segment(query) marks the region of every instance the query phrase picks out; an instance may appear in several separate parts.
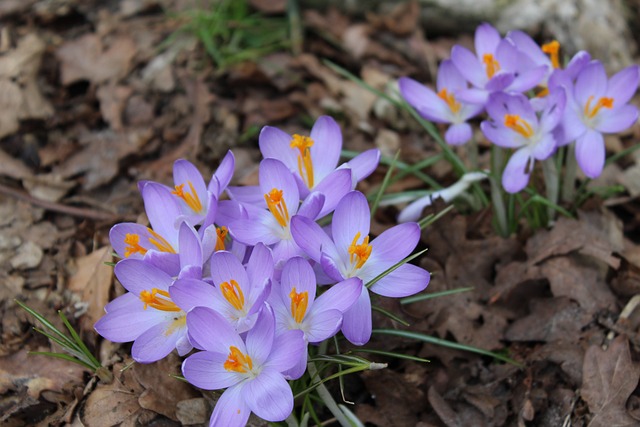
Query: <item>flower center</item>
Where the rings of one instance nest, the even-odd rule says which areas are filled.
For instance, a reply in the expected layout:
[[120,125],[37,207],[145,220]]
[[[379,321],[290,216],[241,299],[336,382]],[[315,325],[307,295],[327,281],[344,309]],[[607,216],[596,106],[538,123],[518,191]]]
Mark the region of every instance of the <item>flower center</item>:
[[139,244],[140,238],[138,234],[130,233],[125,234],[124,244],[129,245],[125,249],[125,259],[135,253],[139,253],[142,255],[146,254],[147,250]]
[[152,288],[151,291],[144,290],[140,293],[139,298],[144,304],[145,311],[149,306],[158,310],[172,312],[177,312],[182,310],[172,301],[168,292],[157,288]]
[[534,130],[528,122],[517,115],[506,114],[504,120],[504,125],[508,128],[512,129],[526,138],[530,138],[534,134]]
[[594,106],[590,106],[595,96],[590,96],[588,99],[586,104],[584,108],[584,114],[587,118],[591,119],[598,113],[601,108],[606,108],[610,109],[614,107],[613,106],[614,99],[610,97],[601,97]]
[[223,282],[220,286],[221,291],[224,297],[234,308],[238,310],[242,310],[244,306],[244,295],[238,283],[234,280],[230,280],[229,282]]
[[543,52],[549,55],[553,68],[560,68],[559,55],[560,45],[558,41],[554,40],[548,43],[543,44],[541,48]]
[[215,247],[215,251],[225,250],[225,239],[228,233],[228,231],[227,227],[223,226],[221,227],[216,227],[217,238]]
[[297,323],[301,323],[306,313],[308,305],[308,292],[306,291],[299,293],[296,292],[296,288],[294,287],[289,295],[291,302],[291,312],[294,319]]
[[350,254],[350,261],[353,265],[355,261],[355,268],[358,269],[362,267],[369,257],[372,251],[372,247],[369,243],[369,236],[367,235],[363,240],[362,244],[357,244],[358,241],[362,233],[357,232],[351,244],[348,249],[348,253]]
[[313,139],[310,137],[294,134],[289,147],[299,150],[297,161],[298,161],[298,170],[303,181],[310,190],[314,185],[314,180],[313,165],[311,157],[310,148],[314,143]]
[[285,201],[283,197],[283,190],[274,188],[269,192],[264,195],[268,208],[278,223],[283,227],[287,227],[289,220],[289,215],[287,207]]
[[202,213],[203,207],[198,195],[194,188],[192,182],[188,181],[190,192],[185,192],[184,189],[185,184],[176,185],[175,189],[172,193],[184,201],[194,212],[198,213]]
[[238,348],[234,346],[230,346],[230,352],[227,359],[224,363],[224,368],[228,371],[232,371],[240,373],[245,373],[253,369],[253,364],[250,356],[243,354]]
[[147,228],[148,232],[153,236],[153,238],[149,238],[149,242],[153,244],[158,250],[162,252],[173,253],[177,253],[170,243],[166,239],[156,232],[150,228]]
[[483,55],[483,62],[485,65],[486,76],[490,79],[500,70],[500,65],[493,55],[494,54],[487,53]]
[[460,109],[462,105],[458,102],[457,102],[453,93],[448,92],[446,88],[444,88],[440,91],[439,91],[437,95],[447,103],[450,109],[453,113],[457,113]]

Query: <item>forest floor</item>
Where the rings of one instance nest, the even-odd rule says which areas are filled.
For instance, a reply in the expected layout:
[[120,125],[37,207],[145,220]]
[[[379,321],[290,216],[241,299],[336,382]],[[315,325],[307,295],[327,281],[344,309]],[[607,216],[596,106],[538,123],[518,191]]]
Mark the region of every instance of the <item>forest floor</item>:
[[[408,165],[440,153],[440,149],[410,115],[335,71],[325,60],[338,64],[381,92],[392,93],[395,80],[404,75],[432,84],[438,64],[456,43],[472,47],[472,32],[427,37],[418,24],[415,3],[400,4],[392,13],[354,17],[338,11],[300,10],[304,39],[298,54],[285,47],[246,61],[216,65],[191,32],[179,30],[196,21],[181,1],[137,0],[82,1],[78,0],[5,0],[0,6],[0,408],[1,425],[169,426],[208,423],[212,397],[164,373],[179,373],[180,360],[177,355],[151,365],[130,364],[129,346],[107,342],[92,329],[107,302],[124,291],[105,262],[113,261],[107,233],[116,222],[146,220],[137,182],[150,179],[170,185],[173,161],[182,157],[194,162],[207,178],[230,148],[236,156],[235,185],[256,184],[260,158],[256,135],[264,125],[276,126],[290,133],[306,133],[316,118],[326,113],[339,120],[346,150],[360,152],[377,146],[388,160],[400,150],[400,160]],[[374,327],[404,329],[506,355],[522,367],[470,352],[401,338],[375,335],[366,348],[402,353],[429,359],[429,364],[363,353],[370,360],[388,363],[388,368],[345,377],[345,399],[355,403],[349,408],[368,426],[640,426],[640,309],[636,309],[640,288],[640,156],[631,153],[610,166],[592,186],[622,185],[623,191],[608,199],[592,198],[580,208],[576,218],[560,217],[550,229],[531,230],[524,221],[510,238],[497,237],[492,227],[490,207],[471,214],[454,210],[424,231],[420,247],[430,249],[415,262],[433,273],[428,293],[473,286],[471,291],[404,305],[390,298],[375,302],[411,324],[408,328],[375,312]],[[30,351],[60,351],[31,328],[39,324],[14,303],[18,298],[60,326],[57,310],[64,312],[99,359],[117,378],[104,384],[87,370],[61,359],[26,354]],[[606,140],[611,154],[640,143],[640,125],[629,131]],[[373,219],[372,235],[394,225],[400,206],[384,206]],[[422,171],[444,186],[456,181],[451,165],[442,161]],[[252,1],[266,16],[286,22],[284,2]],[[390,192],[424,188],[424,182],[409,174],[392,185]],[[383,165],[358,188],[366,193],[377,189],[389,167]],[[488,144],[478,131],[481,164],[488,164]],[[329,387],[340,397],[337,382]]]

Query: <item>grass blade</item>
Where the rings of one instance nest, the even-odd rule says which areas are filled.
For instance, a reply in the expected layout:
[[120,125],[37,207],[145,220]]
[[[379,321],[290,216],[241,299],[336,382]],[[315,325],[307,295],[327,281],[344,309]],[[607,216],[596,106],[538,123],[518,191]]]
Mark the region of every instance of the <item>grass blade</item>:
[[430,360],[422,358],[415,356],[408,355],[400,353],[395,353],[386,351],[370,349],[366,348],[358,348],[350,351],[356,352],[360,352],[379,355],[402,359],[410,360],[423,363],[430,363]]
[[66,317],[62,312],[63,311],[58,311],[58,313],[73,338],[82,351],[93,365],[94,366],[94,370],[100,368],[101,366],[100,362],[95,358],[91,352],[84,343],[80,336],[79,336]]
[[409,327],[410,325],[409,323],[390,312],[378,306],[373,306],[372,304],[372,310],[377,311],[394,321],[401,324],[406,327]]
[[472,287],[463,287],[465,288],[460,288],[431,293],[427,293],[415,295],[408,297],[400,299],[400,304],[404,305],[439,297],[447,296],[459,293],[467,292],[475,289]]
[[63,353],[47,352],[41,352],[29,351],[28,354],[31,355],[42,355],[61,359],[66,360],[70,362],[78,364],[94,372],[94,368],[85,362],[81,360]]
[[373,279],[365,285],[368,289],[384,277],[394,271],[401,266],[409,262],[425,253],[429,249],[427,248],[400,261]]
[[370,217],[373,218],[380,202],[380,200],[386,189],[388,187],[391,175],[393,172],[396,163],[400,154],[399,150],[394,157],[393,161],[389,167],[387,172],[382,182],[379,190],[372,204],[371,208]]

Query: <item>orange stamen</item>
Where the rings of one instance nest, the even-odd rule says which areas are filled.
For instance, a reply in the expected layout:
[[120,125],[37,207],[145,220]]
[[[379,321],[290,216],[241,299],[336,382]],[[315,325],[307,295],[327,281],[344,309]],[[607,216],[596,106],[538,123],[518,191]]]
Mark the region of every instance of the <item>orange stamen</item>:
[[153,238],[149,238],[149,242],[153,244],[158,250],[162,252],[173,253],[177,253],[175,250],[167,240],[159,234],[150,228],[147,228],[148,232],[153,236]]
[[544,53],[549,54],[550,58],[553,68],[560,68],[559,55],[560,45],[558,41],[554,40],[548,43],[543,44],[541,48]]
[[364,238],[362,243],[358,245],[357,242],[360,237],[361,233],[357,232],[351,244],[348,249],[348,253],[350,254],[350,262],[353,264],[355,261],[355,268],[358,269],[362,267],[369,257],[372,251],[372,247],[369,243],[369,237],[368,235]]
[[198,195],[194,188],[193,184],[189,180],[188,183],[191,192],[184,192],[184,184],[176,185],[175,189],[172,193],[183,200],[194,212],[198,213],[202,213],[203,207]]
[[448,92],[446,88],[444,88],[440,91],[439,91],[437,95],[446,102],[453,113],[457,113],[460,109],[462,105],[458,102],[457,102],[453,93]]
[[176,304],[172,302],[170,296],[168,292],[156,288],[152,288],[151,292],[144,290],[141,292],[139,297],[142,302],[144,302],[144,309],[146,310],[149,306],[158,310],[164,311],[177,312],[181,310]]
[[253,369],[253,365],[250,356],[243,354],[238,348],[234,346],[230,346],[230,352],[227,359],[224,363],[224,368],[228,371],[232,371],[240,373],[245,373]]
[[526,120],[522,119],[517,115],[506,114],[505,116],[504,125],[509,128],[517,132],[523,136],[528,138],[534,135],[534,131],[530,124]]
[[296,288],[294,287],[289,295],[291,302],[291,312],[294,319],[297,323],[301,323],[307,311],[308,303],[308,292],[306,291],[299,293],[296,292]]
[[274,188],[269,192],[264,195],[267,205],[270,211],[279,224],[283,227],[287,227],[289,220],[289,215],[287,207],[285,201],[283,197],[283,190]]
[[216,227],[217,238],[216,242],[215,251],[225,250],[225,239],[228,233],[228,231],[227,227],[223,226],[221,227]]
[[606,108],[610,109],[614,107],[613,106],[614,99],[610,97],[601,97],[595,105],[591,108],[591,103],[593,100],[594,96],[590,96],[588,99],[586,104],[584,108],[584,115],[588,118],[592,118],[598,113],[601,108]]
[[494,58],[493,54],[487,53],[483,55],[483,63],[485,64],[486,74],[490,80],[500,69],[500,65],[498,61]]
[[289,147],[299,150],[297,161],[298,161],[298,170],[303,181],[310,190],[314,185],[313,165],[311,157],[310,148],[314,143],[313,139],[310,137],[294,134]]
[[238,283],[234,280],[230,280],[230,282],[223,282],[220,286],[221,291],[226,300],[237,310],[242,310],[244,306],[244,295]]
[[125,259],[135,253],[139,253],[142,255],[146,254],[147,250],[139,244],[140,238],[138,234],[127,233],[125,236],[124,243],[128,245],[125,249]]

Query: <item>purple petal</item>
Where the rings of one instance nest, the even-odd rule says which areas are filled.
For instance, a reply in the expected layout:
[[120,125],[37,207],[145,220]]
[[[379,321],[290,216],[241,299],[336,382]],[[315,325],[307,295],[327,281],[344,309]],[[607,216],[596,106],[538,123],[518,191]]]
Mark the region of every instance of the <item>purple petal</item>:
[[173,280],[167,273],[152,266],[141,260],[127,259],[117,263],[114,269],[117,278],[127,290],[138,296],[144,290],[149,290],[156,288],[167,291]]
[[246,269],[249,282],[253,284],[262,283],[272,278],[274,269],[274,259],[271,250],[262,243],[258,243],[253,249]]
[[537,160],[544,160],[550,157],[555,151],[557,147],[557,143],[555,138],[552,134],[548,133],[541,136],[541,138],[535,145],[531,147],[531,156]]
[[366,287],[363,287],[360,295],[357,301],[349,310],[344,313],[342,331],[346,338],[352,343],[356,345],[363,345],[367,343],[371,336],[372,327],[371,306],[370,296]]
[[356,277],[352,277],[336,284],[332,286],[315,300],[313,311],[318,313],[326,310],[335,309],[345,313],[357,300],[361,293],[363,285],[362,280]]
[[259,206],[263,206],[264,202],[264,194],[261,190],[259,186],[243,186],[239,187],[233,186],[229,186],[226,190],[231,200],[252,205]]
[[170,276],[173,277],[177,276],[180,272],[180,264],[179,255],[175,253],[160,252],[155,250],[150,250],[143,256],[143,261],[151,267],[155,268],[164,272]]
[[633,125],[638,120],[638,110],[636,106],[632,105],[626,105],[612,110],[601,110],[598,116],[598,122],[594,129],[604,133],[617,133],[627,129]]
[[[129,258],[125,256],[126,249],[129,245],[124,242],[127,234],[137,235],[139,239],[138,243],[143,249],[148,250],[156,247],[148,240],[149,234],[147,227],[140,224],[132,223],[120,223],[113,226],[110,231],[109,236],[111,244],[115,252],[123,259]],[[138,252],[134,252],[128,257],[135,259],[140,259],[144,256]]]
[[138,296],[130,292],[124,294],[117,297],[113,300],[108,303],[104,308],[106,313],[113,312],[120,310],[129,310],[130,312],[135,311],[140,309],[143,304]]
[[235,280],[242,289],[248,289],[249,281],[247,273],[240,261],[232,254],[226,251],[218,251],[211,256],[211,277],[215,285],[218,286],[225,282],[230,283],[231,280]]
[[[208,189],[211,193],[215,194],[218,199],[222,193],[227,187],[232,179],[235,167],[235,157],[230,149],[220,163],[210,182]],[[217,188],[213,188],[214,184]]]
[[179,253],[180,263],[182,267],[192,265],[201,266],[203,262],[201,243],[198,234],[194,228],[189,226],[185,221],[180,225],[179,232]]
[[227,388],[216,403],[214,410],[211,416],[209,426],[212,427],[220,426],[229,427],[243,427],[247,424],[251,411],[247,404],[243,395],[243,383],[234,387]]
[[430,274],[424,269],[411,264],[404,264],[377,282],[370,288],[371,292],[388,297],[404,297],[416,294],[426,288],[430,279]]
[[424,117],[429,120],[440,123],[449,123],[452,119],[452,115],[451,110],[445,101],[438,96],[433,90],[408,77],[401,77],[398,82],[400,91],[404,99]]
[[284,262],[293,257],[298,256],[303,256],[304,252],[296,243],[293,239],[285,239],[276,243],[273,247],[273,253],[274,261],[276,264],[276,269],[281,269]]
[[312,259],[317,262],[320,262],[322,251],[326,252],[332,257],[337,257],[337,251],[333,242],[329,236],[324,232],[320,226],[310,219],[296,214],[291,220],[291,233],[295,241],[302,250]]
[[501,40],[501,37],[499,33],[494,27],[487,23],[483,23],[476,28],[474,41],[476,53],[479,58],[486,54],[494,54]]
[[526,33],[518,30],[511,31],[507,34],[507,38],[512,40],[515,44],[517,48],[530,58],[537,65],[545,65],[551,68],[551,62],[548,56],[543,52],[538,44]]
[[229,233],[232,235],[233,239],[250,246],[260,243],[267,245],[272,245],[281,240],[276,234],[277,226],[271,213],[265,210],[261,210],[254,218],[248,219],[240,219],[232,222],[228,225]]
[[341,200],[348,192],[352,190],[352,173],[350,169],[343,168],[334,171],[324,178],[319,184],[314,187],[314,191],[321,193],[325,196],[324,203],[320,212],[317,217],[322,217],[333,211]]
[[584,107],[591,96],[597,101],[606,94],[607,86],[607,79],[606,72],[603,65],[598,61],[592,61],[578,74],[574,91],[576,99],[581,107]]
[[238,372],[225,370],[224,365],[228,357],[228,353],[216,353],[208,351],[202,351],[194,354],[185,359],[182,365],[182,371],[185,378],[190,383],[199,388],[207,390],[216,390],[230,387],[240,382],[243,378]]
[[589,53],[585,51],[578,51],[573,57],[566,66],[565,71],[567,75],[570,79],[574,79],[591,60],[591,57]]
[[191,336],[199,349],[211,351],[215,353],[229,354],[230,346],[234,346],[244,353],[246,353],[245,345],[233,326],[219,313],[209,308],[203,307],[196,307],[187,314],[187,323],[189,336]]
[[470,125],[466,122],[464,123],[452,124],[447,130],[445,134],[445,140],[448,144],[456,146],[458,145],[462,145],[469,141],[472,137],[472,129]]
[[[207,188],[201,174],[193,164],[186,160],[182,159],[179,159],[174,162],[173,169],[174,186],[184,185],[185,192],[190,191],[190,183],[195,190],[195,194],[203,204],[208,200]],[[202,215],[203,212],[196,212]],[[185,208],[191,209],[185,205]]]
[[490,92],[495,92],[503,90],[513,83],[516,77],[513,73],[500,70],[486,83],[485,89]]
[[380,272],[403,259],[413,252],[420,239],[420,226],[416,223],[407,222],[393,227],[384,231],[377,237],[371,241],[372,250],[369,258],[366,264],[374,264],[379,267]]
[[502,184],[505,190],[510,193],[516,193],[525,188],[528,183],[530,174],[529,166],[531,159],[531,152],[525,147],[514,152],[507,164],[503,173],[502,180]]
[[132,347],[131,352],[133,359],[140,363],[151,363],[161,359],[168,355],[174,349],[179,338],[184,335],[186,327],[185,325],[184,314],[175,320],[161,323],[160,323],[147,330],[136,339]]
[[497,145],[504,148],[514,148],[521,147],[524,143],[523,138],[518,134],[512,130],[503,126],[498,126],[491,122],[487,121],[483,121],[480,126],[484,135],[488,140]]
[[578,112],[573,103],[571,106],[567,105],[560,124],[562,131],[562,135],[559,140],[560,145],[561,144],[569,143],[575,140],[586,132],[587,128],[583,120],[582,113]]
[[271,158],[279,160],[285,164],[291,171],[297,171],[297,151],[290,147],[292,136],[281,130],[275,127],[265,126],[261,131],[259,137],[259,144],[261,152],[264,158]]
[[640,67],[635,65],[624,69],[612,76],[608,83],[606,96],[614,98],[614,108],[618,108],[628,102],[634,95],[638,87],[638,84],[640,77],[639,73]]
[[217,297],[216,289],[211,285],[201,280],[190,278],[178,279],[169,289],[169,291],[172,301],[184,311],[189,311],[195,307],[203,306],[213,308],[212,303]]
[[[323,252],[321,256],[320,264],[323,271],[326,275],[331,281],[328,283],[335,283],[344,280],[345,278],[342,273],[340,268],[337,263],[339,261],[329,256]],[[319,278],[317,282],[321,283]]]
[[282,190],[284,202],[288,210],[289,215],[292,216],[297,212],[300,198],[298,188],[295,180],[290,170],[279,160],[267,158],[260,163],[259,172],[260,187],[263,194],[267,194],[273,189]]
[[336,309],[332,309],[310,313],[308,317],[305,321],[309,324],[306,334],[307,340],[312,343],[319,343],[335,335],[339,331],[342,324],[343,313]]
[[282,372],[291,368],[297,363],[303,353],[306,354],[306,344],[304,340],[302,331],[296,330],[293,330],[284,332],[276,337],[273,343],[272,350],[264,366],[274,370],[278,372]]
[[508,91],[513,92],[522,93],[534,88],[537,85],[541,83],[545,76],[547,72],[547,66],[539,66],[534,68],[528,69],[520,73],[514,80],[507,88]]
[[102,318],[98,320],[94,326],[95,330],[102,336],[112,342],[126,342],[133,341],[145,332],[153,327],[157,324],[166,321],[166,313],[158,310],[143,310],[143,303],[138,299],[138,305],[137,310],[133,309],[120,309],[106,313]]
[[[379,149],[370,149],[358,155],[345,164],[351,169],[354,180],[358,182],[368,177],[377,167],[379,163],[381,154]],[[355,185],[351,188],[355,188]]]
[[325,177],[335,169],[338,163],[342,147],[342,134],[339,126],[331,116],[321,116],[316,121],[311,131],[310,136],[314,142],[310,149],[314,172],[314,182],[322,181]]
[[437,85],[438,92],[445,89],[449,92],[454,92],[458,89],[465,89],[468,87],[467,82],[451,60],[444,60],[439,65],[437,77]]
[[290,386],[281,374],[272,369],[266,368],[254,379],[245,383],[242,394],[247,404],[252,411],[261,418],[273,422],[285,420],[291,414],[293,407],[293,395]]
[[360,191],[352,191],[343,197],[335,210],[332,222],[332,236],[341,259],[345,259],[349,258],[348,249],[359,232],[358,244],[360,244],[362,239],[368,236],[370,227],[370,210],[365,196]]
[[288,296],[291,290],[295,288],[297,293],[307,292],[308,296],[308,306],[311,307],[314,301],[316,293],[316,278],[312,268],[306,259],[299,257],[293,257],[286,262],[283,268],[281,279],[281,288],[284,296]]
[[[288,380],[300,378],[305,372],[307,368],[308,353],[306,348],[307,344],[302,337],[305,347],[300,353],[299,357],[296,363],[290,368],[282,372],[283,376]],[[290,356],[294,356],[293,354]]]
[[464,77],[468,81],[472,83],[475,87],[482,88],[488,80],[484,71],[484,67],[473,53],[467,49],[456,44],[452,49],[451,54],[451,59],[458,70]]
[[273,312],[269,306],[265,305],[261,311],[255,324],[251,330],[247,333],[246,344],[247,351],[251,358],[256,365],[262,365],[267,359],[271,351],[274,342],[275,330],[275,320]]
[[458,90],[455,94],[456,99],[462,102],[472,104],[483,106],[487,103],[490,92],[484,89],[479,89],[474,88],[470,89],[466,89]]
[[166,187],[156,183],[148,182],[142,190],[142,195],[146,213],[153,230],[164,238],[173,246],[174,252],[176,248],[178,230],[175,222],[177,217],[182,214],[182,210],[174,195],[171,194],[170,190]]
[[319,215],[325,203],[325,194],[315,191],[309,194],[302,203],[298,211],[298,214],[315,220]]
[[588,130],[576,140],[576,159],[580,167],[587,177],[594,179],[598,177],[601,174],[604,167],[605,159],[605,146],[602,134],[593,130]]
[[562,119],[564,115],[566,103],[566,98],[565,91],[559,90],[560,91],[555,91],[548,96],[547,104],[542,113],[540,120],[540,132],[545,133],[551,132],[558,124]]

